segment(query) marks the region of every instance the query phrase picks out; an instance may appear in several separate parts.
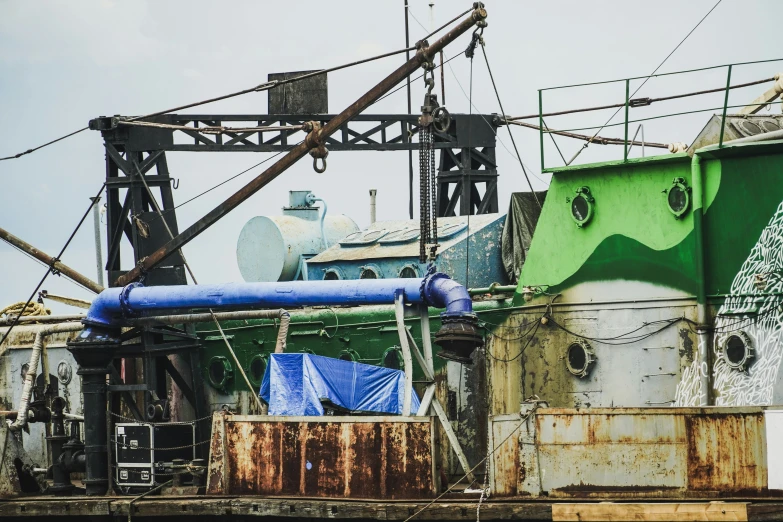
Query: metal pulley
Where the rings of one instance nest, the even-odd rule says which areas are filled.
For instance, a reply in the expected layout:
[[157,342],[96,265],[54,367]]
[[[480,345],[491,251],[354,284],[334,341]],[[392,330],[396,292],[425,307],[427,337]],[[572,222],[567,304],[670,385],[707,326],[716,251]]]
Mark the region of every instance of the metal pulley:
[[447,109],[443,106],[439,106],[433,111],[432,116],[432,124],[435,130],[439,132],[443,133],[447,132],[451,124],[452,120],[451,116]]

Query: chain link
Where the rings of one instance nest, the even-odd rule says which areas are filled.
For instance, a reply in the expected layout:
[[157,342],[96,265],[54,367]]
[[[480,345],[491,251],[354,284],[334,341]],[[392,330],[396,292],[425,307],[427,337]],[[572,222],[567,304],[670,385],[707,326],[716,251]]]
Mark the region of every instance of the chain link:
[[133,447],[129,444],[111,439],[110,440],[111,443],[124,448],[135,449],[149,451],[153,451],[174,450],[190,448],[206,444],[211,442],[211,439],[203,441],[197,442],[193,444],[186,445],[174,447],[158,447],[154,448],[139,446]]

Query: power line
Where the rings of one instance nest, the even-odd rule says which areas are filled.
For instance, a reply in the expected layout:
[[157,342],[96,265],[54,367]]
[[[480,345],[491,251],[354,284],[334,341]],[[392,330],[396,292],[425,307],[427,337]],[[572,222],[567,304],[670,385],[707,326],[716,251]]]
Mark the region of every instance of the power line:
[[[639,91],[657,72],[701,24],[715,9],[723,0],[718,0],[716,3],[702,18],[688,33],[666,57],[629,97],[630,98],[636,95]],[[612,119],[616,116],[625,105],[625,104],[616,110],[611,117],[607,120],[605,124],[596,131],[595,136],[597,136],[604,127],[610,123]],[[577,152],[571,159],[568,164],[572,163],[589,145],[591,141],[587,141]]]
[[[261,92],[273,89],[280,86],[336,71],[414,50],[415,46],[406,48],[337,66],[305,74],[292,78],[262,83],[253,87],[227,94],[167,109],[128,119],[126,122],[130,122],[144,119],[215,102],[254,92]],[[17,154],[0,158],[1,161],[16,159],[73,136],[89,128],[84,127],[51,141]]]
[[0,161],[15,159],[19,158],[25,155],[30,154],[36,151],[53,144],[68,138],[75,135],[88,129],[88,127],[84,127],[82,128],[51,141],[23,152],[18,153],[14,155],[0,158]]
[[[543,208],[533,187],[518,150],[512,133],[509,126],[507,124],[506,127],[510,137],[518,160],[523,171],[523,173],[535,200],[539,207],[539,208]],[[481,47],[482,51],[495,94],[502,114],[505,114],[494,79],[485,49],[484,41],[482,36],[478,36],[478,41]]]

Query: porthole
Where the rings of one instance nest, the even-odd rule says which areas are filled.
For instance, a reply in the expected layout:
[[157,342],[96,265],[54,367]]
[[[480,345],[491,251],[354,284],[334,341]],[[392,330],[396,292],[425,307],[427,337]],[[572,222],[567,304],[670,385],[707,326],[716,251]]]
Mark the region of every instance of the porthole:
[[418,271],[414,265],[410,264],[402,267],[399,273],[399,278],[419,278]]
[[382,279],[381,269],[376,265],[368,265],[360,267],[360,279]]
[[359,361],[359,354],[354,350],[343,350],[340,354],[338,358],[341,360],[355,362]]
[[591,367],[596,360],[594,352],[588,343],[583,340],[579,340],[569,345],[566,354],[566,365],[569,372],[574,375],[580,378],[584,378],[589,374]]
[[594,212],[594,203],[595,201],[588,187],[580,187],[573,198],[567,198],[567,201],[570,205],[570,213],[577,226],[581,228],[588,224],[592,217]]
[[386,350],[383,355],[382,360],[382,365],[386,368],[398,370],[402,369],[403,365],[403,361],[401,351],[399,347],[393,347]]
[[225,392],[226,386],[233,376],[233,369],[227,358],[220,356],[215,356],[208,362],[208,378],[209,382],[213,387]]
[[688,211],[690,204],[690,196],[691,188],[687,186],[686,181],[682,178],[675,178],[673,181],[671,186],[668,190],[664,191],[667,195],[667,204],[670,211],[677,220]]
[[323,280],[341,280],[345,278],[343,273],[341,269],[337,267],[328,267],[330,268],[324,269],[324,273]]
[[267,364],[267,356],[263,354],[255,354],[251,360],[248,369],[248,378],[254,386],[260,386],[263,380]]
[[725,340],[723,344],[723,357],[729,367],[739,371],[743,371],[747,369],[755,356],[753,346],[750,337],[743,331],[737,331],[730,334]]

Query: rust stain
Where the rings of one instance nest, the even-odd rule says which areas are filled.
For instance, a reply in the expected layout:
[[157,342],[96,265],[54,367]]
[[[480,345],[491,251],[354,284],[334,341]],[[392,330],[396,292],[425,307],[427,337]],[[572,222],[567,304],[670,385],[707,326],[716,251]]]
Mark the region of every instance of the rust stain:
[[694,490],[711,490],[725,492],[752,492],[756,494],[767,489],[765,459],[765,451],[763,435],[765,430],[763,413],[754,413],[732,414],[714,413],[696,416],[685,416],[687,451],[688,488]]
[[228,478],[225,494],[277,495],[340,498],[384,498],[397,499],[426,498],[432,496],[431,422],[294,422],[236,421],[228,420],[225,430],[226,448],[225,468],[216,472]]

